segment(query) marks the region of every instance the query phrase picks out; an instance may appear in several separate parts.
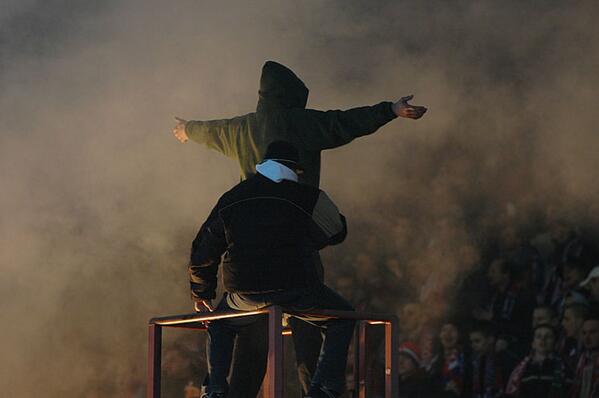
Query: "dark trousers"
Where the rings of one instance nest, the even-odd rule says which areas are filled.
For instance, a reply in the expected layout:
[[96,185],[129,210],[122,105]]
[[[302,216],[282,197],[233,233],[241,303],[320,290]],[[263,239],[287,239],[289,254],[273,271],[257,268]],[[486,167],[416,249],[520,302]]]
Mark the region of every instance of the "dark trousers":
[[[266,368],[268,344],[267,321],[266,317],[262,316],[253,323],[235,328],[237,337],[233,354],[233,360],[230,372],[229,398],[245,398],[257,396],[264,378]],[[292,336],[295,350],[298,376],[303,395],[306,395],[319,358],[322,341],[321,328],[297,318],[289,318],[289,324],[294,331]]]
[[[313,374],[310,365],[305,362],[311,360],[303,354],[302,348],[297,345],[298,339],[302,345],[305,341],[301,337],[303,323],[293,321],[290,325],[294,333],[298,360],[305,390],[308,384],[304,377],[312,374],[311,382],[312,385],[322,385],[330,389],[342,392],[345,388],[345,372],[348,348],[353,334],[354,321],[335,319],[327,320],[303,317],[301,319],[319,327],[324,338],[320,351],[316,367]],[[325,285],[321,284],[311,288],[259,294],[229,294],[219,303],[218,310],[232,310],[250,311],[272,305],[280,305],[289,310],[304,311],[316,309],[353,310],[352,306],[344,299]],[[266,336],[265,316],[257,316],[222,320],[211,322],[208,331],[208,350],[209,373],[206,383],[206,391],[227,391],[228,387],[226,379],[230,367],[235,339],[238,333],[248,330],[258,324]],[[253,396],[246,388],[242,396]],[[255,364],[263,371],[265,362]],[[259,339],[261,344],[266,345],[266,339]],[[242,342],[238,340],[238,347]]]

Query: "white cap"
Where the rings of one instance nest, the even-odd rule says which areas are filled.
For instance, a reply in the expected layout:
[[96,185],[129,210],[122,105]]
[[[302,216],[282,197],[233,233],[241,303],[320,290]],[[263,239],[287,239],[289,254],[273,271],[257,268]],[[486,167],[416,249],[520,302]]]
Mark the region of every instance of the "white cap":
[[589,273],[586,279],[582,282],[580,284],[581,287],[585,286],[589,283],[591,279],[595,278],[599,278],[599,266],[595,266]]

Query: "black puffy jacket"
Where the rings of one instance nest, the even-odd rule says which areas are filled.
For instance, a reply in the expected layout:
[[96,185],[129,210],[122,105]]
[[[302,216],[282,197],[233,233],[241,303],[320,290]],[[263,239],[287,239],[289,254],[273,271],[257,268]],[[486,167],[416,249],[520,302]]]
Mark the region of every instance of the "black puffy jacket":
[[344,240],[347,231],[345,219],[324,192],[316,188],[286,180],[277,183],[259,174],[240,183],[223,195],[198,233],[193,243],[189,271],[193,298],[214,299],[217,282],[217,270],[223,254],[223,281],[227,291],[241,293],[256,293],[280,290],[297,287],[306,287],[319,281],[312,261],[316,251],[328,245],[340,243]]

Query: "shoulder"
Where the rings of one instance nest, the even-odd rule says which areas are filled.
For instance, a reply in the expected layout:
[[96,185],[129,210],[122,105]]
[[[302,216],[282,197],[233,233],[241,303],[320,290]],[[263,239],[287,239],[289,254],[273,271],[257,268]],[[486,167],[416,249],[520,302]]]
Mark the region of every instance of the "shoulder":
[[245,123],[249,120],[254,119],[255,119],[256,114],[253,112],[234,117],[231,119],[230,119],[232,122]]
[[316,187],[307,184],[288,181],[285,181],[290,187],[292,189],[300,195],[305,198],[311,200],[315,204],[317,200],[322,196],[320,195],[326,195],[323,191]]
[[219,207],[227,206],[229,204],[237,200],[247,192],[253,189],[258,181],[257,175],[252,175],[247,179],[240,182],[224,193],[221,197],[219,201]]

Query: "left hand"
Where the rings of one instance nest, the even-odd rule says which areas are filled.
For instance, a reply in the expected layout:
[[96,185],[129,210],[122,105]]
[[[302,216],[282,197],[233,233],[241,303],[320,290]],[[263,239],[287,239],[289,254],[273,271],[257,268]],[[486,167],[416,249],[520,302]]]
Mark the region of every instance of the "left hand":
[[185,130],[185,126],[187,122],[187,120],[177,117],[175,117],[176,121],[176,124],[172,131],[172,132],[175,136],[181,143],[185,143],[187,142],[189,138],[187,135]]
[[409,96],[403,97],[392,105],[392,109],[395,114],[400,117],[408,118],[413,119],[418,119],[422,117],[427,110],[427,108],[423,106],[419,106],[408,104],[408,101],[412,100],[414,96],[410,94]]
[[214,307],[212,305],[212,301],[208,299],[209,300],[203,299],[205,300],[197,299],[194,303],[194,308],[196,312],[212,312],[214,311]]

